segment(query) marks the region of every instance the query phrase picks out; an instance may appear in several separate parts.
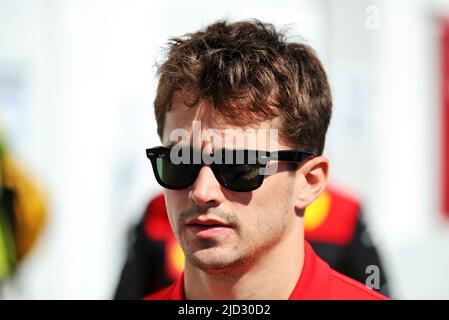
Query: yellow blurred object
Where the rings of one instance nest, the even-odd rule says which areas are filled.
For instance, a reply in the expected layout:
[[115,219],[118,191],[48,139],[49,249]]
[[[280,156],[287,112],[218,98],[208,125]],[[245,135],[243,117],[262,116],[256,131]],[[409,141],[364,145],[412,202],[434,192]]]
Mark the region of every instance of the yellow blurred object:
[[17,258],[19,261],[29,252],[42,228],[46,217],[46,209],[42,195],[38,188],[31,182],[9,155],[6,152],[3,156],[2,181],[3,186],[14,191],[13,208],[14,206],[14,236]]
[[177,272],[177,273],[181,273],[184,269],[185,262],[185,258],[183,250],[177,242],[175,242],[175,245],[171,246],[170,255],[171,261],[173,265]]
[[318,228],[326,219],[328,215],[329,211],[331,198],[328,192],[324,191],[314,202],[307,207],[305,213],[304,224],[305,230],[312,230]]

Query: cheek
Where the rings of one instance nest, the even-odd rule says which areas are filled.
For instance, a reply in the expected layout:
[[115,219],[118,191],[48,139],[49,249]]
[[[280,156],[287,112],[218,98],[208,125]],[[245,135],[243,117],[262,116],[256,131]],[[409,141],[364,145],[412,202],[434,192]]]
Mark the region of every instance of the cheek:
[[164,189],[165,202],[167,213],[172,229],[176,234],[177,228],[177,219],[181,212],[185,209],[188,192],[181,190],[181,191]]
[[176,197],[175,198],[176,193],[172,191],[174,190],[165,189],[163,190],[166,204],[171,204]]
[[261,191],[254,200],[256,200],[257,206],[254,210],[254,220],[257,224],[258,228],[267,232],[273,233],[284,230],[285,226],[288,222],[289,216],[293,212],[292,199],[293,195],[291,181],[283,179],[279,179],[278,181],[267,179],[267,185]]
[[184,209],[185,209],[188,197],[188,189],[182,190],[174,190],[164,189],[165,202],[166,202],[167,209],[169,208],[175,211],[172,213],[178,213]]
[[242,226],[242,235],[248,239],[260,239],[266,237],[267,234],[275,232],[279,227],[282,222],[280,204],[274,204],[271,198],[266,196],[257,201],[254,198],[250,205],[243,207],[239,214]]
[[286,213],[278,205],[277,207],[268,201],[258,203],[260,205],[247,207],[241,213],[241,232],[237,246],[241,250],[246,250],[253,251],[263,247],[269,247],[275,243],[279,242],[285,232],[286,224]]

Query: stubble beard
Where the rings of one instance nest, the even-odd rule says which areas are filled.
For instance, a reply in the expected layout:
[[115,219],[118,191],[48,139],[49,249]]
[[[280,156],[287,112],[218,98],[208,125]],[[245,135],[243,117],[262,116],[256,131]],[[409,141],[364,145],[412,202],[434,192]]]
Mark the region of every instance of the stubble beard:
[[193,250],[183,247],[186,259],[191,265],[211,275],[217,275],[225,277],[235,277],[243,274],[250,270],[257,262],[263,256],[281,242],[282,236],[286,228],[285,223],[277,233],[272,237],[261,244],[256,241],[248,243],[243,247],[240,244],[246,243],[243,239],[227,249],[219,248],[223,244],[217,239],[196,239],[196,244],[198,249]]

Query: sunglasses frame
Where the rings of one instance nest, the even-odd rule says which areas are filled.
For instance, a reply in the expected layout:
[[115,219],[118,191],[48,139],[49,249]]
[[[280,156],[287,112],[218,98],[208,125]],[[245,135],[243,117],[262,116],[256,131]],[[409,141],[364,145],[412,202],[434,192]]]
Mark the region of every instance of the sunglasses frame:
[[[198,171],[193,182],[186,186],[176,186],[168,185],[162,181],[157,169],[157,158],[170,157],[171,148],[161,146],[146,149],[146,156],[150,159],[152,166],[154,175],[158,183],[164,188],[174,190],[180,190],[185,189],[193,185],[197,178],[199,172],[204,165],[209,166],[218,182],[227,189],[237,192],[249,192],[258,189],[263,183],[265,175],[259,173],[257,184],[248,188],[238,188],[229,183],[226,183],[220,173],[219,166],[226,166],[226,164],[214,164],[216,163],[206,164],[202,159],[200,164],[190,164],[198,167]],[[223,149],[222,150],[234,152],[243,151],[246,157],[250,152],[255,155],[256,153],[258,162],[250,164],[256,166],[260,169],[266,167],[269,161],[283,161],[297,163],[301,163],[315,156],[315,153],[295,150],[265,151],[259,150],[237,149],[233,150]]]

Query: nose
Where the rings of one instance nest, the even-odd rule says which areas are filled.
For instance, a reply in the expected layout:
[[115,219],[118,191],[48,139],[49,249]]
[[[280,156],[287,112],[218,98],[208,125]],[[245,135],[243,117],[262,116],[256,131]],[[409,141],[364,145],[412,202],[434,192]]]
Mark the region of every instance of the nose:
[[223,201],[224,197],[221,186],[218,181],[217,181],[211,168],[207,166],[203,166],[200,171],[197,178],[190,191],[189,196],[192,201],[201,206],[208,205],[212,205],[217,206]]

